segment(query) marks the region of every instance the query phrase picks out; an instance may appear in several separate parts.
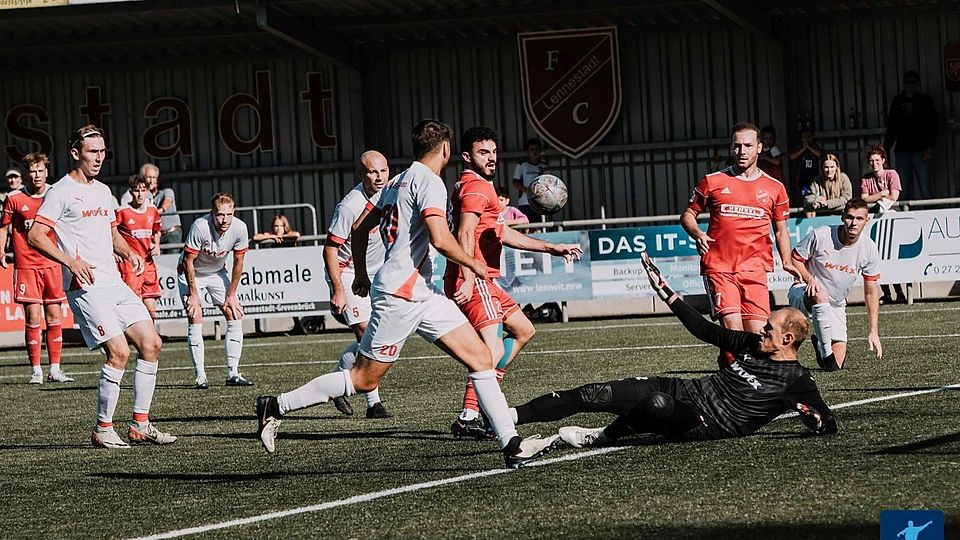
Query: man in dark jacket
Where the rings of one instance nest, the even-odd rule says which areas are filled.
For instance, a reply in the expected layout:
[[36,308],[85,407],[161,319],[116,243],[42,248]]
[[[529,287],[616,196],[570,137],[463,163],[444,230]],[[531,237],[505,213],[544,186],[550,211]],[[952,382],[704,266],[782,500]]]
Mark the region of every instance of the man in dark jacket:
[[714,374],[696,379],[661,377],[639,377],[585,385],[575,389],[553,392],[514,408],[517,424],[558,420],[580,412],[603,412],[616,414],[618,418],[605,428],[564,427],[559,430],[560,438],[569,445],[576,447],[610,444],[631,432],[661,434],[676,440],[705,440],[749,435],[787,411],[796,411],[807,426],[818,434],[837,433],[837,424],[829,408],[823,400],[809,370],[797,362],[797,350],[808,335],[809,328],[805,315],[793,308],[784,308],[772,313],[760,334],[726,329],[706,320],[669,288],[659,271],[644,254],[644,263],[653,289],[667,303],[687,329],[698,339],[734,353],[736,361]]
[[[933,99],[920,91],[920,77],[916,71],[907,71],[903,79],[904,89],[892,100],[887,119],[887,129],[883,145],[889,154],[892,148],[896,167],[903,189],[900,200],[911,200],[918,196],[923,199],[934,198],[935,192],[931,175],[931,168],[938,128],[938,119]],[[919,189],[919,193],[913,190],[914,172]]]

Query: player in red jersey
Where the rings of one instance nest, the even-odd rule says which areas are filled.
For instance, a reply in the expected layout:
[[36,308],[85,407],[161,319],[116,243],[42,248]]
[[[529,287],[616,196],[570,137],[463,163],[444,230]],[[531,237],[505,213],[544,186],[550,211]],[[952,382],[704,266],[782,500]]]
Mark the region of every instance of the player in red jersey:
[[[478,277],[469,269],[448,261],[444,276],[445,294],[456,302],[491,351],[498,381],[502,381],[506,367],[532,338],[535,332],[533,325],[517,304],[494,280],[500,276],[500,259],[503,246],[530,251],[549,253],[569,261],[580,258],[582,251],[579,245],[558,245],[527,236],[506,226],[492,179],[496,176],[498,133],[488,127],[472,127],[465,131],[460,142],[465,169],[451,192],[451,209],[447,212],[451,228],[464,252],[473,254],[475,259],[485,262],[488,274],[486,279]],[[480,408],[472,382],[468,380],[460,416],[451,426],[451,432],[458,437],[486,438],[494,435],[480,421]]]
[[[790,239],[786,221],[789,216],[789,200],[784,186],[758,168],[757,161],[762,145],[758,128],[748,122],[735,125],[731,132],[731,151],[735,165],[704,177],[696,187],[688,207],[681,216],[681,225],[695,242],[701,257],[701,270],[714,313],[724,328],[760,333],[770,314],[769,297],[766,274],[774,269],[770,231],[771,222],[775,231],[776,245],[785,271],[797,276],[790,254]],[[704,232],[697,226],[697,215],[705,211],[710,213],[708,229]]]
[[[7,241],[8,225],[12,224],[14,261],[14,301],[23,305],[25,314],[25,342],[32,371],[29,384],[39,384],[43,382],[41,363],[41,322],[45,316],[47,328],[46,339],[50,366],[47,378],[47,382],[71,382],[75,380],[63,372],[60,365],[62,346],[61,304],[66,300],[62,283],[62,276],[59,264],[45,257],[28,244],[27,235],[47,191],[47,155],[40,153],[30,153],[22,159],[29,178],[22,188],[11,192],[5,200],[0,228],[0,266],[7,267],[6,256],[4,249]],[[48,235],[53,238],[53,231]]]
[[159,255],[159,247],[161,231],[161,217],[157,208],[148,202],[148,179],[143,175],[139,174],[129,177],[129,191],[132,197],[130,201],[119,208],[116,213],[117,219],[117,229],[132,251],[138,254],[144,260],[144,270],[139,276],[130,262],[125,260],[118,261],[118,266],[122,279],[142,300],[152,319],[156,321],[156,300],[161,296],[156,265],[154,257]]

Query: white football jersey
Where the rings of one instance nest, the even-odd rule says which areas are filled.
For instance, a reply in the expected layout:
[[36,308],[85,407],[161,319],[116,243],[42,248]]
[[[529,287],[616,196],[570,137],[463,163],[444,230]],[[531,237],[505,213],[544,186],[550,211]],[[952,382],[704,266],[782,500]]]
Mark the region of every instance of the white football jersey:
[[447,191],[442,179],[425,165],[415,160],[408,169],[391,179],[385,187],[368,202],[368,206],[380,209],[383,214],[380,225],[380,232],[384,242],[386,251],[384,263],[372,282],[372,290],[413,301],[421,301],[435,294],[430,284],[434,272],[430,254],[430,243],[429,234],[424,219],[429,216],[438,216],[446,222]]
[[842,225],[819,227],[810,232],[793,250],[794,259],[805,264],[808,270],[826,290],[830,297],[832,305],[839,307],[845,306],[848,292],[861,276],[866,281],[875,281],[880,278],[879,267],[880,259],[878,249],[874,241],[864,232],[855,244],[848,246],[842,244],[839,237],[839,232]]
[[[349,192],[336,207],[328,231],[328,236],[332,241],[340,244],[337,254],[341,270],[353,271],[354,266],[352,257],[350,236],[352,232],[352,227],[358,217],[363,211],[368,201],[361,183]],[[367,272],[371,280],[383,264],[385,253],[385,247],[379,233],[379,228],[374,228],[370,233],[366,252]],[[345,282],[344,286],[351,286]]]
[[93,266],[94,283],[81,285],[66,266],[62,268],[64,290],[71,290],[115,287],[123,284],[113,253],[113,228],[116,224],[114,207],[116,203],[110,189],[98,180],[83,185],[66,175],[48,189],[43,203],[37,213],[36,220],[53,228],[60,249],[68,256],[83,260]]
[[214,274],[225,269],[226,259],[231,252],[239,254],[247,251],[249,246],[248,230],[246,224],[238,218],[234,217],[228,230],[222,236],[216,232],[213,215],[209,214],[199,218],[192,224],[184,246],[184,251],[179,259],[181,264],[187,252],[198,254],[194,261],[194,269],[197,276]]

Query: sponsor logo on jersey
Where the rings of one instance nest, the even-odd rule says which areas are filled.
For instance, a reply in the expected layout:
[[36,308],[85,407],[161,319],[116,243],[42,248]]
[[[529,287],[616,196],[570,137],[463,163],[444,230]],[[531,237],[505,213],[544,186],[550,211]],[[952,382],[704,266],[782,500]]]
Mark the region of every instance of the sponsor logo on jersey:
[[81,213],[83,218],[92,217],[99,217],[97,216],[105,217],[109,217],[109,211],[100,207],[96,207],[98,208],[92,209],[82,210]]
[[731,204],[720,204],[720,211],[721,215],[731,217],[739,217],[753,219],[763,219],[765,214],[764,209],[745,205]]
[[837,264],[827,261],[823,263],[825,268],[829,269],[843,272],[855,275],[858,273],[857,269],[844,264]]
[[134,229],[130,231],[132,237],[138,239],[150,238],[152,235],[152,230],[148,229]]
[[734,362],[731,367],[735,373],[746,381],[753,389],[758,390],[763,386],[756,377],[752,374],[746,371],[738,362]]

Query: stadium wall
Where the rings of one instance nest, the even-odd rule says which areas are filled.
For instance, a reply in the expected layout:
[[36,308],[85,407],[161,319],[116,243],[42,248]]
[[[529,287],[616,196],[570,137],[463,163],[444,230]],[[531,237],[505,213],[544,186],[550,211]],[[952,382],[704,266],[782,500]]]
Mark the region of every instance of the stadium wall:
[[[152,65],[97,67],[95,71],[61,71],[6,75],[0,89],[0,105],[4,110],[3,142],[8,155],[38,149],[24,134],[25,129],[44,131],[52,140],[53,178],[63,174],[69,163],[64,143],[70,130],[87,121],[88,113],[102,115],[114,154],[103,176],[118,191],[142,161],[154,161],[162,168],[162,181],[177,191],[180,209],[203,208],[216,190],[234,191],[242,205],[308,202],[316,206],[323,230],[337,201],[353,183],[354,162],[364,148],[376,146],[392,157],[395,172],[410,161],[408,134],[416,120],[432,115],[452,124],[456,132],[476,123],[492,124],[502,132],[500,183],[507,184],[514,165],[523,157],[522,141],[536,134],[523,113],[515,35],[481,41],[365,50],[361,72],[301,56],[241,60],[201,59],[185,62],[162,58]],[[925,91],[933,95],[944,119],[957,116],[957,98],[943,89],[942,46],[960,40],[960,14],[878,16],[868,20],[834,16],[828,23],[816,18],[784,19],[780,43],[733,25],[644,34],[625,26],[619,30],[624,106],[609,136],[579,161],[548,152],[548,162],[570,185],[570,202],[561,219],[671,214],[681,211],[697,178],[712,168],[715,159],[726,154],[727,130],[733,122],[745,119],[774,124],[781,133],[780,147],[792,147],[795,113],[809,110],[824,147],[841,151],[851,177],[858,173],[863,147],[881,140],[886,106],[898,90],[904,69],[920,70]],[[151,157],[142,142],[146,131],[176,119],[170,107],[146,114],[149,105],[159,98],[182,102],[191,115],[187,127],[192,147],[167,157]],[[217,123],[227,103],[240,104],[234,116],[235,147],[262,134],[255,104],[272,117],[273,147],[238,152],[226,144]],[[954,195],[958,165],[956,124],[944,122],[936,162],[936,176],[942,195]],[[172,128],[155,135],[151,152],[167,153],[184,134]],[[269,75],[269,107],[258,85],[258,72]],[[290,213],[295,228],[306,230],[306,214]],[[41,108],[47,119],[24,113],[27,104]],[[857,130],[845,123],[852,107],[857,114]],[[456,164],[444,173],[449,184],[456,177]]]

